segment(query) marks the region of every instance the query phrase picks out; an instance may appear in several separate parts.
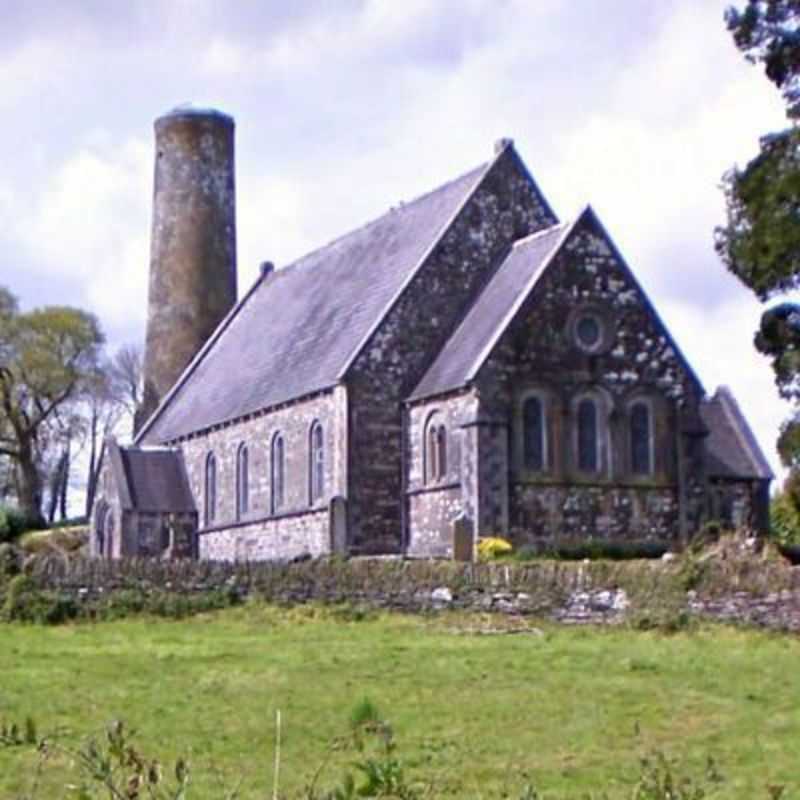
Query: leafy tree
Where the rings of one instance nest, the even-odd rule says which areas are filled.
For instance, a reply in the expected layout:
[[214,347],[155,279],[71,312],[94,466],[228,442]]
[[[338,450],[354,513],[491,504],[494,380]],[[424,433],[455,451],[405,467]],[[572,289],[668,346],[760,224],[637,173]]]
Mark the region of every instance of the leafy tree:
[[90,314],[74,308],[55,306],[20,313],[15,297],[0,286],[0,453],[10,459],[14,468],[17,498],[21,509],[33,523],[41,523],[44,476],[43,464],[47,448],[75,430],[76,420],[74,405],[85,397],[97,373],[103,337],[96,319]]
[[[758,153],[743,170],[734,166],[722,179],[728,213],[726,224],[715,231],[716,249],[729,269],[763,301],[800,288],[800,0],[748,0],[743,9],[729,8],[724,18],[736,44],[749,62],[763,66],[767,78],[779,88],[787,106],[788,128],[761,137]],[[778,445],[781,458],[793,474],[800,473],[800,304],[784,302],[764,312],[755,340],[755,347],[770,358],[780,394],[795,404],[795,412],[783,425]]]

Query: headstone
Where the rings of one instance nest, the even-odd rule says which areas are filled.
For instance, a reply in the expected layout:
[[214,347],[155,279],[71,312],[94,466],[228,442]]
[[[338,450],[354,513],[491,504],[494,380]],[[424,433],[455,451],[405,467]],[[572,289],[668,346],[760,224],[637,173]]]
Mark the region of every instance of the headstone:
[[335,496],[330,500],[329,515],[330,545],[332,553],[342,554],[346,554],[347,550],[347,511],[345,498],[339,496]]
[[472,562],[474,559],[474,532],[472,520],[468,516],[461,514],[452,522],[453,532],[453,557],[455,561]]

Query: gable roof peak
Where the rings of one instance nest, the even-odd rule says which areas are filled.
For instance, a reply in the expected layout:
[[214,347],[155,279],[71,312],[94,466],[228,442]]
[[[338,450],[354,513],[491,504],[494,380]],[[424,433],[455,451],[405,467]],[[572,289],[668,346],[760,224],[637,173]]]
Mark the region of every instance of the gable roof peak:
[[514,146],[514,142],[513,138],[507,137],[501,137],[495,141],[493,150],[495,155],[499,155],[506,149]]

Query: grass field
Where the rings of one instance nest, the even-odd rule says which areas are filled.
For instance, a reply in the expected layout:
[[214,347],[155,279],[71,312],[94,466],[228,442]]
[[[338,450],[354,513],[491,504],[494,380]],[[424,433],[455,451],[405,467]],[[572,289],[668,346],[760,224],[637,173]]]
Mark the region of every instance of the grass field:
[[[330,741],[347,731],[349,713],[366,696],[393,725],[407,776],[431,787],[429,797],[516,797],[527,780],[550,799],[603,789],[624,798],[639,773],[639,757],[657,749],[679,760],[683,771],[701,775],[708,755],[715,759],[724,778],[709,797],[767,798],[767,783],[791,786],[783,798],[800,797],[800,639],[715,626],[669,636],[618,629],[542,627],[541,634],[473,635],[462,631],[480,618],[445,615],[434,617],[375,616],[360,620],[314,607],[285,610],[253,605],[186,621],[137,620],[50,628],[8,625],[0,627],[0,721],[34,716],[42,733],[58,730],[58,739],[71,747],[113,718],[122,718],[138,731],[142,750],[165,759],[185,753],[192,764],[191,800],[224,797],[220,787],[244,774],[242,798],[271,797],[275,710],[282,713],[281,791],[287,795],[300,790],[323,759]],[[0,798],[18,798],[27,790],[36,754],[28,747],[0,747]],[[59,798],[71,773],[66,759],[56,757],[47,766],[37,798]],[[338,782],[353,753],[339,753],[321,776],[323,785]]]

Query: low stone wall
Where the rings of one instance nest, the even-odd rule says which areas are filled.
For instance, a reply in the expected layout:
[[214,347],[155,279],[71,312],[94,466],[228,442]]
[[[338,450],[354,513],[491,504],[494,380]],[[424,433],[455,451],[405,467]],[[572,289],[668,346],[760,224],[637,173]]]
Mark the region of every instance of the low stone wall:
[[309,602],[362,604],[375,608],[420,612],[447,609],[547,617],[566,623],[641,622],[641,626],[669,624],[680,616],[693,615],[766,626],[800,632],[800,570],[779,558],[764,559],[755,555],[748,559],[704,559],[664,561],[588,562],[537,561],[526,564],[462,564],[445,561],[421,561],[382,558],[320,559],[291,564],[137,560],[111,561],[41,557],[29,561],[25,568],[40,588],[61,592],[81,600],[123,590],[185,594],[224,590],[242,598],[255,597],[285,605]]

